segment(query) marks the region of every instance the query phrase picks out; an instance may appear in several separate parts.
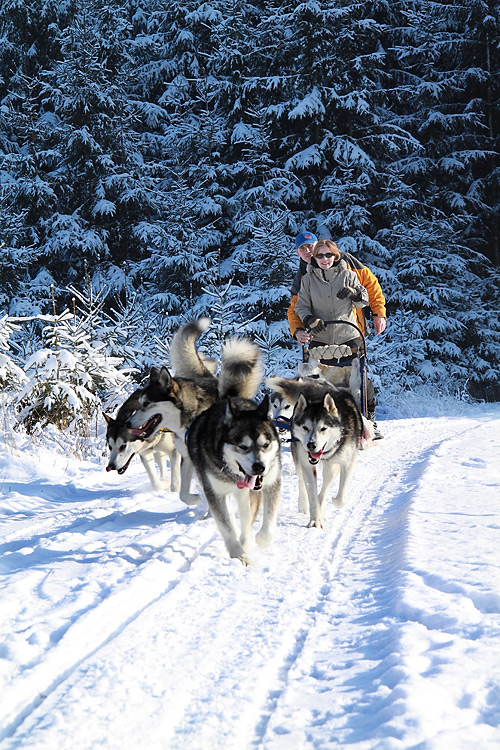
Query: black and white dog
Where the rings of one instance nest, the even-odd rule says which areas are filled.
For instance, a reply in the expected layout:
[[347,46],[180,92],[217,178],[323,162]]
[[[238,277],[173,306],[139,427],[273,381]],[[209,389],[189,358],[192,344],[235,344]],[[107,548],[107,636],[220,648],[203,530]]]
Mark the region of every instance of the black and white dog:
[[[262,500],[263,517],[262,526],[256,536],[257,545],[267,547],[271,542],[275,532],[281,482],[280,442],[269,413],[269,400],[267,395],[260,404],[250,399],[229,397],[216,403],[197,417],[188,429],[186,437],[188,452],[205,495],[211,513],[223,538],[230,557],[238,559],[245,565],[252,565],[248,554],[251,538],[251,530]],[[232,494],[235,498],[239,509],[240,529],[238,534],[229,501]]]
[[[104,417],[107,423],[106,440],[110,453],[106,471],[116,471],[121,475],[126,471],[133,457],[139,455],[154,490],[159,490],[167,487],[174,492],[178,492],[180,485],[180,471],[181,457],[174,444],[174,433],[162,431],[147,439],[143,440],[133,434],[132,430],[127,426],[127,422],[139,405],[138,397],[142,394],[142,389],[138,389],[128,398],[120,408],[115,418],[104,413]],[[170,481],[168,485],[167,459],[170,466]]]
[[182,376],[174,375],[165,367],[160,368],[152,367],[148,385],[140,392],[138,408],[127,422],[134,435],[143,439],[150,438],[163,428],[171,430],[175,435],[176,446],[182,456],[180,499],[188,505],[194,505],[200,502],[200,496],[190,492],[193,466],[185,444],[185,434],[188,427],[195,418],[219,400],[228,396],[252,398],[258,390],[262,375],[262,358],[258,346],[248,339],[230,339],[223,345],[220,371],[216,377],[199,355],[196,346],[196,340],[207,327],[209,320],[204,318],[181,327],[175,334],[171,347],[171,362],[175,372],[182,372]]
[[[292,440],[291,449],[299,481],[299,510],[310,514],[309,527],[324,527],[324,504],[329,490],[340,469],[339,488],[333,502],[336,507],[341,507],[345,502],[347,491],[363,436],[370,439],[372,435],[370,423],[363,418],[351,393],[345,389],[338,389],[321,379],[308,378],[288,379],[275,376],[266,380],[266,385],[294,406],[291,427]],[[323,468],[322,488],[318,493],[316,468],[318,464]]]

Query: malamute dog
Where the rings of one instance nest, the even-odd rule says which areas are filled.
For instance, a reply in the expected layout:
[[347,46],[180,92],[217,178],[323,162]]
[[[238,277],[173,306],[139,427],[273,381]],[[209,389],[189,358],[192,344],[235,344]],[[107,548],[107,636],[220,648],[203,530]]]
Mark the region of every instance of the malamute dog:
[[199,356],[196,347],[196,340],[207,327],[207,318],[187,324],[177,331],[171,345],[171,360],[176,372],[191,373],[191,377],[172,375],[166,367],[152,368],[148,384],[139,395],[139,407],[129,420],[128,425],[136,436],[144,439],[154,436],[163,427],[175,432],[177,448],[182,455],[180,497],[187,505],[199,504],[200,496],[189,492],[193,469],[185,444],[185,432],[192,420],[218,400],[229,395],[250,398],[257,392],[262,376],[262,360],[260,351],[256,344],[247,339],[233,339],[226,342],[223,347],[220,373],[215,377]]
[[[291,449],[299,481],[299,511],[306,512],[308,500],[310,518],[308,526],[324,528],[323,508],[328,491],[340,468],[339,490],[333,501],[337,508],[344,504],[347,490],[363,435],[364,423],[360,412],[351,393],[343,389],[338,389],[321,379],[306,378],[299,380],[290,380],[276,376],[267,379],[266,385],[274,391],[281,393],[284,398],[295,405],[292,420],[291,432],[292,436]],[[322,489],[318,494],[316,468],[320,461],[323,471]]]
[[[281,481],[280,445],[276,430],[269,415],[269,399],[266,395],[260,404],[248,399],[231,397],[216,403],[197,417],[187,431],[186,438],[188,452],[202,486],[211,513],[223,538],[230,557],[238,559],[245,565],[251,565],[248,550],[251,539],[251,530],[262,498],[263,512],[262,526],[256,536],[257,543],[262,547],[269,546],[275,533]],[[241,531],[238,535],[230,503],[231,494],[235,497],[238,505]]]
[[[130,428],[125,425],[127,421],[139,406],[138,396],[142,393],[142,389],[138,389],[128,398],[120,408],[115,419],[104,413],[107,424],[106,439],[110,454],[106,471],[116,470],[119,474],[123,474],[127,469],[134,455],[139,455],[154,490],[160,490],[168,478],[167,467],[167,457],[170,464],[170,490],[178,493],[180,484],[180,467],[181,457],[174,444],[174,434],[170,432],[159,432],[151,438],[143,440],[135,436]],[[155,467],[156,463],[160,473],[159,478]]]

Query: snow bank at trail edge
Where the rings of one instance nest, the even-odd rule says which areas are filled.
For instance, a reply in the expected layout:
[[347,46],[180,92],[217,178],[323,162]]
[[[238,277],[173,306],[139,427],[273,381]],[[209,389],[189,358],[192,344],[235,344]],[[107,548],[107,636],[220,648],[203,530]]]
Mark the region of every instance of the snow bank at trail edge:
[[384,441],[359,455],[347,507],[339,511],[328,503],[326,530],[307,529],[297,509],[297,484],[288,446],[283,451],[283,487],[277,539],[271,549],[253,551],[254,569],[230,560],[205,508],[186,508],[173,493],[151,493],[139,460],[121,477],[104,472],[103,444],[96,445],[96,461],[84,461],[24,445],[4,450],[0,458],[0,734],[2,749],[71,750],[109,749],[218,750],[313,748],[430,748],[500,748],[500,559],[498,553],[500,522],[500,406],[461,408],[455,416],[383,420]]

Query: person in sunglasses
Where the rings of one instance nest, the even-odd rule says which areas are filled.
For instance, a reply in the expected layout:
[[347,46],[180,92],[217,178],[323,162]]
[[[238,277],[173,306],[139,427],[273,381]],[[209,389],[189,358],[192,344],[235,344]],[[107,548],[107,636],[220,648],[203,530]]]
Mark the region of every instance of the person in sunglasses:
[[[318,239],[312,232],[303,231],[295,239],[295,247],[300,259],[299,267],[292,283],[291,296],[291,302],[287,312],[287,317],[291,334],[303,347],[310,342],[312,336],[306,329],[302,321],[295,311],[295,305],[302,278],[306,274],[308,265],[311,259],[314,246]],[[351,254],[341,251],[341,258],[346,261],[347,267],[355,272],[360,282],[367,289],[369,300],[369,307],[373,316],[373,325],[376,335],[382,334],[386,327],[386,315],[385,298],[377,278],[368,267]],[[365,314],[368,308],[355,308],[357,324],[365,334]]]
[[[329,239],[319,239],[313,247],[311,261],[302,280],[295,307],[295,312],[311,332],[312,338],[309,342],[309,349],[321,345],[337,345],[344,344],[357,348],[359,344],[359,336],[350,323],[357,325],[354,308],[361,308],[370,304],[367,290],[360,282],[355,272],[347,267],[346,261],[341,258],[341,253],[335,242]],[[327,326],[325,320],[346,320],[346,325],[339,324]]]
[[[323,364],[340,366],[350,364],[357,353],[362,341],[358,332],[351,324],[359,325],[354,311],[369,304],[369,295],[366,288],[362,285],[357,275],[347,264],[335,242],[329,239],[319,239],[313,247],[311,261],[307,268],[307,273],[303,276],[295,307],[296,313],[310,331],[309,350],[318,346],[343,344],[349,347],[352,353],[339,358],[320,358]],[[383,438],[375,419],[376,396],[372,381],[367,377],[367,415],[374,427],[374,440]],[[347,323],[326,324],[332,320],[341,320]]]

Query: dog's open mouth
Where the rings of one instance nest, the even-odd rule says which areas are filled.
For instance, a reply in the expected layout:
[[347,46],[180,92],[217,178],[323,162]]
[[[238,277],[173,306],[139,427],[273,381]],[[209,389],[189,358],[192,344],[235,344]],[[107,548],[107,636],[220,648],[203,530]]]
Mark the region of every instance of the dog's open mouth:
[[319,451],[315,452],[308,452],[309,462],[313,465],[317,464],[320,460],[324,451],[321,448]]
[[[119,469],[117,469],[117,473],[121,475],[122,474],[126,471],[129,466],[131,461],[135,454],[132,454],[124,466]],[[113,467],[109,465],[105,468],[107,472],[111,471],[115,469],[114,465]]]
[[291,422],[289,418],[279,416],[274,421],[274,426],[278,429],[279,433],[283,433],[290,430]]
[[139,438],[146,439],[154,432],[156,428],[161,422],[162,418],[161,414],[157,414],[152,417],[144,424],[137,428],[132,428],[131,431],[134,436]]
[[262,487],[263,479],[263,475],[251,475],[245,474],[245,479],[237,482],[238,489],[247,488],[254,491],[260,490]]

